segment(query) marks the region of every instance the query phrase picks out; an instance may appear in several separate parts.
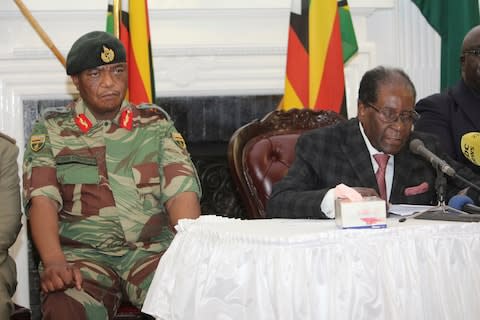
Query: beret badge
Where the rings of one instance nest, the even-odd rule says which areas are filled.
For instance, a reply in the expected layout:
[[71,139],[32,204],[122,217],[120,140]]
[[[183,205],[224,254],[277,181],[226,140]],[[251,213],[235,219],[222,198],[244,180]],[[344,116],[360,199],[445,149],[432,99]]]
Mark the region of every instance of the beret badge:
[[101,60],[105,63],[109,63],[114,60],[115,56],[115,54],[113,50],[105,46],[103,46],[103,52],[101,52]]

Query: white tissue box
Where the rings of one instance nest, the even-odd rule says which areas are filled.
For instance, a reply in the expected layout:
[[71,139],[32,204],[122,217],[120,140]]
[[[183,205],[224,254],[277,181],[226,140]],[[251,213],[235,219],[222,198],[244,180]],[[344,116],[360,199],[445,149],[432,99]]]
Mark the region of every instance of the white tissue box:
[[378,197],[365,197],[360,201],[351,201],[347,199],[335,199],[335,219],[337,226],[344,229],[357,228],[386,228],[386,202]]

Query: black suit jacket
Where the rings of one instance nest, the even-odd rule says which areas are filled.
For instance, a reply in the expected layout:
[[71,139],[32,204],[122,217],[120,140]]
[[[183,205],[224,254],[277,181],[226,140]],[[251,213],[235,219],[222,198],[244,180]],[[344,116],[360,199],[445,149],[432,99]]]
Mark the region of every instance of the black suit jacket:
[[415,125],[415,131],[421,131],[431,133],[437,136],[443,148],[451,158],[466,165],[479,175],[480,173],[480,167],[475,165],[463,156],[461,148],[461,138],[466,133],[480,131],[480,96],[466,86],[463,80],[460,80],[457,85],[451,88],[445,93],[432,95],[419,101],[416,106],[416,110],[420,113],[421,117]]
[[[272,217],[295,218],[326,218],[320,208],[321,203],[327,191],[339,184],[343,183],[351,187],[368,187],[379,191],[367,147],[362,137],[357,119],[352,119],[337,125],[313,130],[302,135],[299,139],[296,146],[296,158],[287,174],[283,179],[273,186],[272,194],[267,206],[267,216]],[[435,185],[436,170],[426,160],[408,151],[408,144],[395,156],[394,174],[392,188],[389,202],[396,204],[437,204]],[[410,139],[420,138],[431,151],[441,156],[447,156],[440,153],[438,144],[432,135],[421,133],[412,133]],[[470,170],[453,161],[449,161],[454,168],[463,176],[479,183],[479,178]],[[448,179],[447,198],[451,197],[467,186],[459,181]],[[471,197],[478,198],[478,194],[472,191]]]

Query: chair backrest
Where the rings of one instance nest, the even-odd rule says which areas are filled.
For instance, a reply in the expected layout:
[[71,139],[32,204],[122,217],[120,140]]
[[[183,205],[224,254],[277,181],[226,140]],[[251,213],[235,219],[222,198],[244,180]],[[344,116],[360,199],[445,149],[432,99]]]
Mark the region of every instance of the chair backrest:
[[273,184],[283,178],[286,174],[295,157],[295,147],[298,137],[305,131],[334,124],[346,119],[334,111],[313,111],[309,109],[293,109],[288,111],[272,111],[260,120],[257,119],[243,126],[235,131],[230,140],[228,148],[228,159],[233,178],[247,211],[247,218],[261,218],[265,217],[266,204],[270,196]]

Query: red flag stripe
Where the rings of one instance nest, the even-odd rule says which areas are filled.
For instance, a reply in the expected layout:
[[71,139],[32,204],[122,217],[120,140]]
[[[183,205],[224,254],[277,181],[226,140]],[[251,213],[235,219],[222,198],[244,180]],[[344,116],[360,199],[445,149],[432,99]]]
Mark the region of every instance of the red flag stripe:
[[324,70],[317,98],[314,109],[318,110],[321,109],[332,110],[340,113],[340,111],[342,104],[344,92],[344,69],[342,51],[341,35],[340,31],[339,18],[338,13],[335,17],[334,24],[331,35],[327,54],[324,65]]
[[[130,44],[130,32],[125,23],[121,23],[120,28],[120,39],[124,45],[126,49],[127,53],[127,61],[129,68],[128,72],[129,72],[128,82],[129,94],[130,94],[129,99],[134,103],[148,102],[149,98],[138,68],[134,53],[134,49]],[[129,18],[127,13],[124,12],[122,21],[128,21]],[[134,93],[134,96],[131,94]]]
[[304,106],[308,105],[308,99],[309,95],[308,90],[309,75],[308,77],[309,63],[309,57],[307,52],[294,30],[290,27],[289,31],[288,54],[288,59],[296,63],[287,62],[287,69],[286,73],[287,77],[299,98]]

